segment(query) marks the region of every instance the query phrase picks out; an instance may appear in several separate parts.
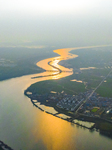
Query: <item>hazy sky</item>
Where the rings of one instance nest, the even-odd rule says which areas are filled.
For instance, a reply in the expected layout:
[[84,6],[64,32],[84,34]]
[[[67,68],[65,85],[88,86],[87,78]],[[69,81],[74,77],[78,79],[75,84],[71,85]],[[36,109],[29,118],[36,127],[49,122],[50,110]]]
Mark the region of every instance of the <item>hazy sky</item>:
[[12,0],[0,0],[0,46],[15,45],[45,45],[56,46],[58,45],[63,47],[67,46],[69,47],[76,46],[91,45],[108,44],[112,44],[112,28],[111,30],[112,24],[112,0],[55,0],[27,0],[18,0],[20,1]]
[[[54,13],[58,14],[63,13],[83,13],[93,11],[100,11],[100,10],[103,12],[108,11],[110,9],[111,11],[112,1],[110,0],[40,0],[21,0],[17,1],[13,0],[1,0],[0,3],[0,8],[1,12],[6,13],[13,13],[11,12],[18,13],[16,12],[21,13],[24,15],[25,13],[28,14],[36,15],[38,13],[43,13],[41,14],[47,13],[47,14],[51,13],[55,14]],[[101,9],[99,10],[97,9]]]

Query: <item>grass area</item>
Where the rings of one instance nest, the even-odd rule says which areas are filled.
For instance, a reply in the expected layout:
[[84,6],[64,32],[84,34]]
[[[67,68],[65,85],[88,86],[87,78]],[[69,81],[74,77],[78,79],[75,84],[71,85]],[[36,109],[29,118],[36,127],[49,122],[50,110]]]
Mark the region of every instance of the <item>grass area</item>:
[[65,93],[70,94],[76,94],[80,92],[84,92],[85,91],[85,87],[84,84],[70,81],[68,79],[67,81],[65,77],[64,79],[54,80],[50,80],[46,81],[38,82],[32,85],[28,88],[28,92],[29,91],[33,93],[37,93],[40,94],[51,93],[49,92],[53,91],[61,93],[63,91],[65,91]]
[[[112,64],[112,47],[102,47],[100,48],[85,49],[75,50],[71,51],[71,53],[79,55],[78,56],[77,58],[68,60],[64,63],[64,61],[62,61],[62,63],[65,67],[69,66],[69,68],[73,68],[74,70],[74,74],[69,78],[74,79],[80,80],[87,83],[87,85],[86,89],[93,89],[97,87],[98,85],[109,72],[110,72]],[[97,89],[98,94],[105,97],[112,97],[112,90],[111,92],[112,86],[112,74],[111,76],[111,80],[107,79],[108,81],[104,84],[101,85],[100,88]],[[75,74],[75,72],[78,72],[80,68],[87,68],[90,67],[96,67],[96,69],[84,70],[78,73],[80,74]]]
[[[108,68],[104,68],[102,69],[95,69],[87,70],[83,70],[82,73],[78,74],[75,74],[75,73],[71,76],[67,77],[71,80],[74,79],[80,80],[87,83],[86,85],[87,85],[86,89],[93,89],[97,87],[108,73],[110,72],[110,69]],[[101,96],[104,97],[112,97],[112,77],[111,77],[112,75],[109,75],[111,76],[107,78],[106,81],[107,82],[102,83],[100,87],[98,88],[96,92]]]
[[110,78],[106,80],[108,82],[105,82],[98,88],[96,92],[100,95],[104,97],[112,97],[112,78]]
[[90,111],[94,113],[98,111],[98,107],[97,109],[96,107],[92,109],[92,110]]
[[[41,93],[39,94],[47,93],[51,91],[59,92],[64,91],[68,94],[77,94],[81,92],[85,92],[87,90],[96,88],[103,79],[105,74],[107,75],[110,70],[111,69],[106,69],[101,72],[103,73],[104,71],[103,77],[97,75],[98,71],[94,70],[90,70],[84,71],[80,74],[74,74],[68,77],[57,80],[52,80],[40,82],[34,84],[28,89],[35,92],[36,93]],[[107,82],[102,83],[102,85],[98,88],[96,92],[101,96],[106,97],[112,97],[112,78],[108,78],[107,81]],[[84,84],[84,83],[75,82],[71,81],[69,81],[73,79],[82,80],[82,81],[87,83],[85,86]],[[86,90],[85,87],[87,85],[87,86]]]

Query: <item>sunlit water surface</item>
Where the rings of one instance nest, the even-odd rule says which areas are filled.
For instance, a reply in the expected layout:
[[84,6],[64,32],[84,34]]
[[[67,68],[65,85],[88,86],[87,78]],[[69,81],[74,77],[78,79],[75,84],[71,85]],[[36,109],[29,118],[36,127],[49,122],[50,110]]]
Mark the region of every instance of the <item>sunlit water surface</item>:
[[[90,132],[89,130],[79,127],[61,119],[41,111],[32,105],[31,100],[24,95],[24,90],[28,87],[33,83],[45,80],[52,79],[56,79],[64,77],[73,73],[71,72],[63,72],[55,76],[45,76],[55,72],[45,72],[38,74],[34,75],[30,75],[12,79],[0,82],[0,139],[16,150],[66,150],[70,149],[75,150],[111,150],[112,146],[112,139],[106,137],[101,135],[97,132]],[[72,71],[57,64],[58,60],[65,60],[69,58],[77,57],[75,55],[67,54],[70,49],[66,49],[64,50],[57,50],[62,56],[56,57],[41,61],[37,65],[47,70],[55,70],[50,66],[48,66],[48,62],[54,60],[56,66],[63,70]],[[31,77],[37,76],[44,76],[39,78],[31,79]]]

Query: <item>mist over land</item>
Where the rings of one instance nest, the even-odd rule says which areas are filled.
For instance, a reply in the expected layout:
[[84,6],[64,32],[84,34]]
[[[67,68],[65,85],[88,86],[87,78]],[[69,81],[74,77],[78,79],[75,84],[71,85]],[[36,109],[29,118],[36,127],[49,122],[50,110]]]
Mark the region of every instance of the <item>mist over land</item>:
[[109,0],[105,1],[105,0],[100,1],[92,0],[91,2],[87,0],[80,0],[79,2],[75,1],[68,1],[70,2],[60,1],[55,2],[49,1],[47,2],[43,0],[42,2],[36,2],[33,0],[32,2],[24,0],[17,3],[13,0],[1,2],[0,9],[0,26],[1,30],[0,39],[0,46],[38,46],[36,47],[43,46],[55,46],[54,49],[58,48],[84,46],[100,45],[111,44],[112,36],[112,32],[111,28],[112,24],[112,16],[111,18],[112,10],[111,11],[112,2]]

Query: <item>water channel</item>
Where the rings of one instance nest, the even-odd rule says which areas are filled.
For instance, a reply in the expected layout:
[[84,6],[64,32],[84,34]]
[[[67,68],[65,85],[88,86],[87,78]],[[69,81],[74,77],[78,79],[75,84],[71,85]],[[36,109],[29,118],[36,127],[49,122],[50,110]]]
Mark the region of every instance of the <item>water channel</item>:
[[[67,52],[73,49],[63,49],[54,51],[62,56],[47,59],[41,61],[36,64],[46,70],[52,70],[51,72],[49,71],[33,75],[29,75],[21,77],[15,78],[0,82],[0,139],[6,143],[11,147],[16,150],[66,150],[70,149],[75,150],[111,150],[112,146],[112,139],[101,135],[97,131],[91,132],[88,130],[72,124],[54,116],[45,113],[33,106],[29,98],[24,95],[24,90],[32,84],[36,82],[52,79],[56,79],[64,77],[72,74],[72,69],[68,69],[58,65],[58,61],[77,57],[77,55],[73,55]],[[56,69],[48,65],[49,60],[53,66],[54,65],[62,70],[68,72],[62,72],[58,74]],[[37,78],[32,78],[33,77],[39,77]],[[51,74],[52,76],[47,76]],[[52,74],[57,74],[53,75]]]

